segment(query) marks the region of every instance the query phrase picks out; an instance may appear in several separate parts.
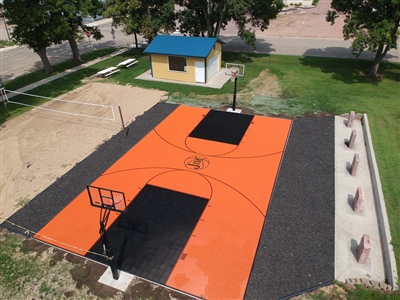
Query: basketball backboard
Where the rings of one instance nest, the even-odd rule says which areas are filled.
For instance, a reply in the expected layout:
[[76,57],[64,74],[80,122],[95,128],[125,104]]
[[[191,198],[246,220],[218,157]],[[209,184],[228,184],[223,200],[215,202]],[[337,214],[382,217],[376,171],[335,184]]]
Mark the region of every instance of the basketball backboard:
[[245,72],[245,65],[243,64],[230,63],[226,63],[226,73],[224,74],[232,76],[233,73],[237,74],[235,75],[240,77],[244,76]]
[[112,190],[98,187],[94,186],[87,186],[87,189],[90,200],[90,203],[92,206],[118,212],[122,212],[126,211],[126,201],[124,193],[122,192]]

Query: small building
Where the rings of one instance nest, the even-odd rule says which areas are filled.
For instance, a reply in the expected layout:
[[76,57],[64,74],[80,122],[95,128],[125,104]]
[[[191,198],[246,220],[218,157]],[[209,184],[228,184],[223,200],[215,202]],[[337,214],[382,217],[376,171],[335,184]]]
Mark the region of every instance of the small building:
[[210,78],[221,70],[222,41],[217,38],[201,37],[194,37],[170,35],[157,35],[153,41],[147,47],[144,52],[150,56],[151,72],[153,78],[164,79],[178,81],[205,83],[209,82]]

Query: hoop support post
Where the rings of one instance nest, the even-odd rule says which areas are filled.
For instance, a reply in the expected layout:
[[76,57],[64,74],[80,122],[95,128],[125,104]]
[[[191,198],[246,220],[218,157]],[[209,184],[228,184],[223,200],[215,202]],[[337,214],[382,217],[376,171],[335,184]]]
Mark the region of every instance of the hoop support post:
[[103,245],[103,248],[109,265],[113,276],[113,279],[117,280],[119,279],[119,275],[118,271],[115,257],[110,245],[109,240],[107,235],[106,226],[110,212],[110,210],[105,208],[104,215],[101,208],[100,213],[100,231],[99,231]]
[[113,275],[114,280],[119,280],[119,275],[116,260],[109,241],[106,229],[111,210],[120,213],[126,210],[126,205],[125,196],[123,192],[116,191],[104,188],[93,186],[87,186],[87,190],[91,206],[98,207],[100,208],[100,228],[99,232],[103,246],[103,250]]
[[236,105],[236,101],[237,85],[237,76],[235,76],[234,81],[234,88],[233,99],[232,110],[235,111]]

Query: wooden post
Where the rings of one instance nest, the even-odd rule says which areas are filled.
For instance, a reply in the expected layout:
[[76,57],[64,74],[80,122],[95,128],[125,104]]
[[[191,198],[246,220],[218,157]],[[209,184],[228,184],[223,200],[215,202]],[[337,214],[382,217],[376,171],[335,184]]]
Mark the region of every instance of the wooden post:
[[9,111],[8,113],[7,105],[5,99],[6,95],[5,97],[5,93],[6,93],[4,88],[1,88],[0,92],[4,108],[6,115],[7,116],[9,116]]
[[125,138],[127,138],[127,133],[123,118],[121,108],[122,107],[118,106],[119,111],[122,124],[122,126],[124,133]]

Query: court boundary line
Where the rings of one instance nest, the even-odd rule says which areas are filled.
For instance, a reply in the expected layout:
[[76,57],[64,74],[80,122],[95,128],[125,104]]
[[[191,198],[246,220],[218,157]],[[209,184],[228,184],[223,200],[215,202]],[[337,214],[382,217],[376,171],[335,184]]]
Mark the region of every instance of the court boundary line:
[[112,118],[104,117],[93,116],[91,115],[81,114],[69,112],[60,111],[60,110],[51,109],[39,106],[36,106],[19,102],[7,100],[6,103],[8,103],[30,107],[43,110],[61,113],[70,115],[87,117],[91,118],[115,121],[115,114],[113,106],[107,105],[98,104],[81,102],[77,101],[67,100],[48,97],[21,92],[14,91],[8,90],[4,90],[7,92],[38,98],[46,99],[54,101],[64,102],[69,103],[99,107],[109,108],[111,110]]

